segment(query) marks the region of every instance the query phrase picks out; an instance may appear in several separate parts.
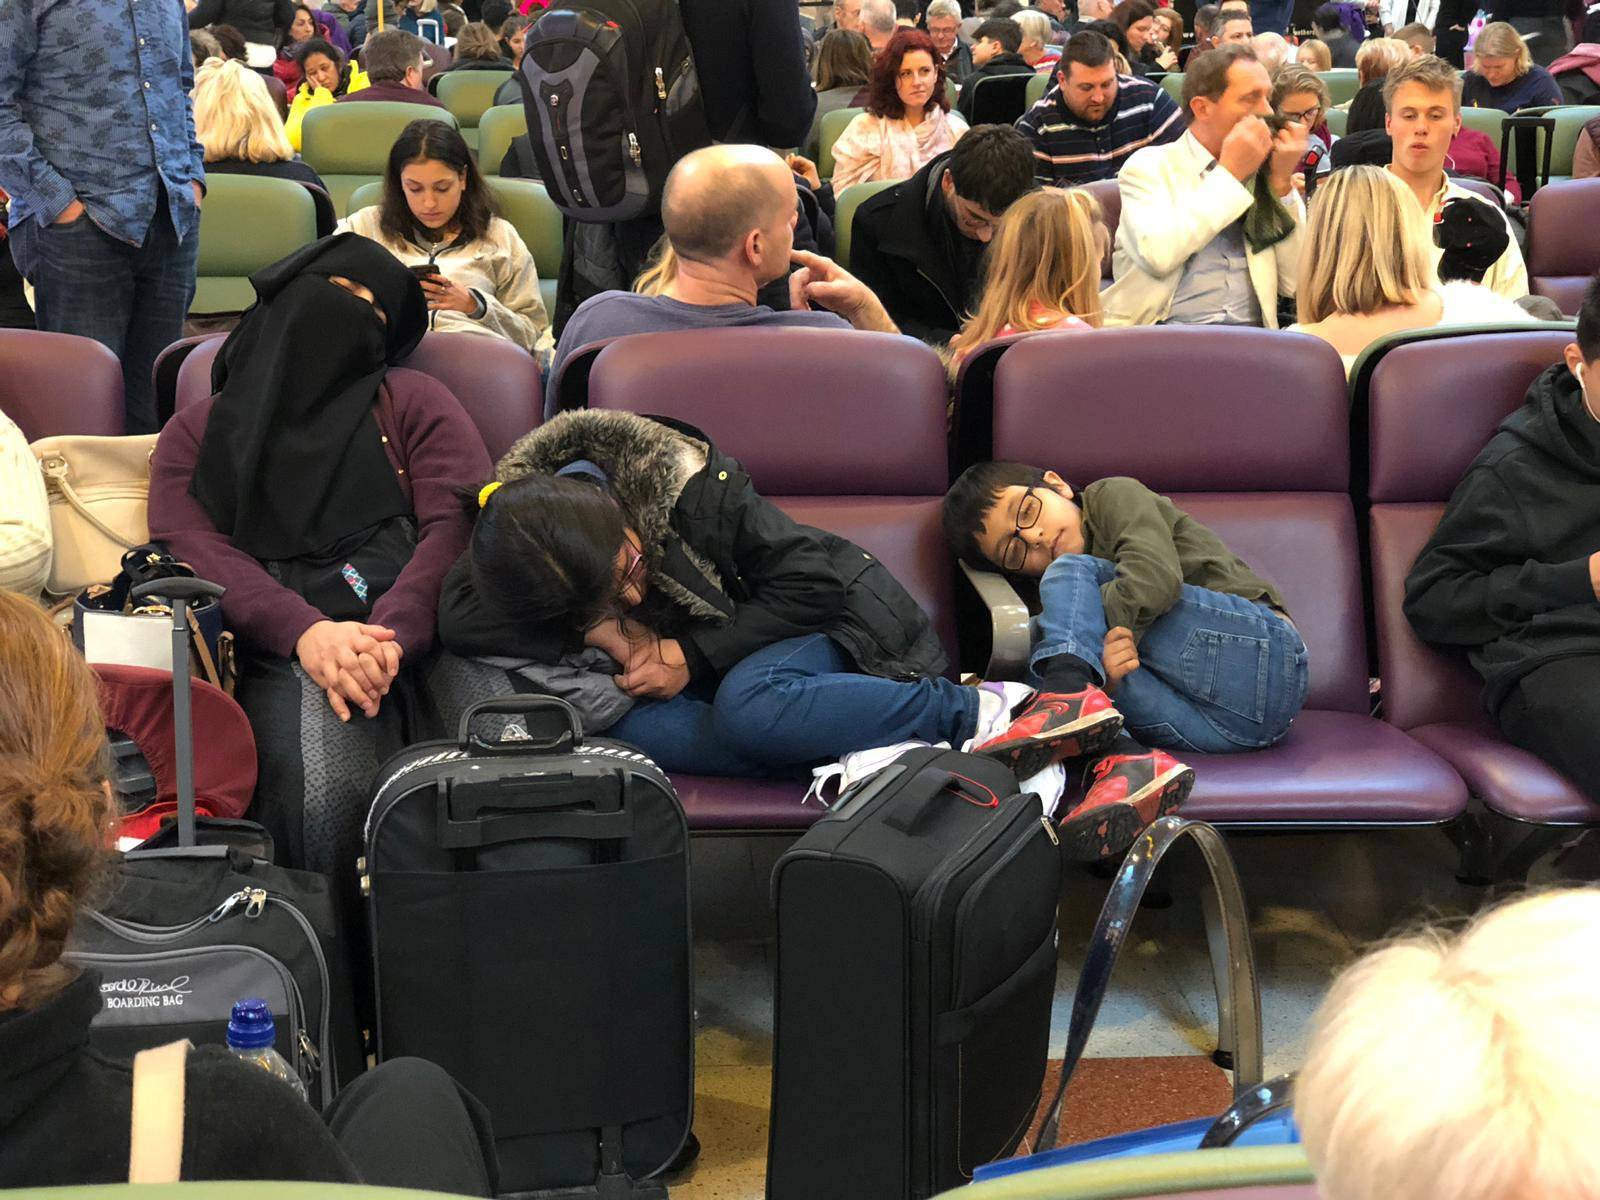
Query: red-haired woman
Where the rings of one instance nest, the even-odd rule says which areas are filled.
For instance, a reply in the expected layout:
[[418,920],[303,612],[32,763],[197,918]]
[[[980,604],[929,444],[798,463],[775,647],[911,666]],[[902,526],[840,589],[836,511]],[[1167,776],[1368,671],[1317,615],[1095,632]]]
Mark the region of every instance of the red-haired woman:
[[855,183],[909,178],[936,156],[948,150],[968,130],[965,120],[950,111],[944,63],[930,36],[921,30],[899,29],[874,60],[869,82],[867,111],[852,119],[835,144],[833,186],[837,192]]

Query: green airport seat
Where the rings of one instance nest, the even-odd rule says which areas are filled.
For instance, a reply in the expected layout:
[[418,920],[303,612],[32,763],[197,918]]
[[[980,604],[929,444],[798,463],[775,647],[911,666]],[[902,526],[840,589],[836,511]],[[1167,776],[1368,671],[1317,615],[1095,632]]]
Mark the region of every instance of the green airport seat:
[[308,188],[288,179],[217,173],[207,178],[207,194],[201,211],[196,288],[190,311],[193,316],[241,312],[255,302],[255,294],[248,276],[317,239],[315,203]]

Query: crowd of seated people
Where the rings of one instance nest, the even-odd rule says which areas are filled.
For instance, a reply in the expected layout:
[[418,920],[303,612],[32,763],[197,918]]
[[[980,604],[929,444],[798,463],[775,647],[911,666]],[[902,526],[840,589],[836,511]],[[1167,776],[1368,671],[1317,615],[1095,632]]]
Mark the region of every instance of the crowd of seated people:
[[[322,188],[324,184],[317,172],[295,155],[284,125],[261,76],[237,62],[212,59],[202,63],[196,75],[193,100],[196,137],[204,151],[207,174],[244,174],[288,179]],[[319,78],[322,62],[310,67],[312,80]],[[329,55],[338,53],[324,42]]]
[[[763,326],[912,335],[938,348],[952,370],[994,337],[1151,324],[1286,326],[1329,343],[1346,364],[1386,334],[1450,324],[1524,322],[1528,276],[1512,226],[1496,206],[1458,184],[1461,106],[1540,81],[1513,50],[1506,79],[1488,52],[1465,80],[1414,36],[1354,43],[1336,15],[1293,61],[1237,0],[1200,13],[1179,100],[1142,75],[1174,67],[1183,23],[1143,0],[1082,6],[1071,30],[1042,8],[986,16],[962,40],[958,5],[933,0],[924,30],[897,27],[886,0],[841,0],[814,67],[814,107],[767,118],[818,139],[822,112],[865,103],[837,141],[829,187],[811,163],[738,138],[685,155],[666,178],[657,254],[633,286],[600,291],[553,326],[531,256],[454,127],[418,119],[391,146],[381,201],[252,279],[259,299],[219,350],[209,397],[168,420],[151,459],[149,533],[228,591],[223,611],[243,650],[238,696],[258,739],[263,819],[290,864],[327,872],[352,859],[369,780],[389,751],[438,733],[467,705],[555,668],[582,672],[585,726],[640,747],[669,770],[741,777],[801,774],[817,764],[900,742],[946,742],[1003,759],[1024,779],[1051,762],[1077,760],[1089,786],[1058,820],[1067,854],[1087,861],[1120,854],[1152,819],[1179,808],[1196,780],[1192,754],[1246,753],[1281,741],[1306,700],[1310,656],[1280,588],[1180,505],[1132,478],[1066,479],[1048,463],[981,463],[957,479],[943,502],[943,529],[952,558],[1036,583],[1040,602],[1024,679],[955,684],[929,617],[886,568],[837,535],[795,524],[705,432],[629,413],[555,411],[562,365],[594,342],[626,335]],[[1600,291],[1590,292],[1572,345],[1472,466],[1407,583],[1406,613],[1425,640],[1469,652],[1504,734],[1598,793],[1592,627],[1600,576],[1586,489],[1600,465],[1600,404],[1586,390],[1600,356]],[[13,1046],[56,1044],[80,1058],[71,1092],[39,1092],[36,1124],[4,1129],[20,1146],[47,1147],[54,1108],[95,1114],[108,1139],[89,1173],[40,1153],[18,1180],[83,1182],[126,1162],[127,1079],[80,1048],[95,997],[57,962],[64,912],[92,890],[102,792],[88,753],[81,664],[31,606],[0,595],[0,684],[27,713],[0,713],[0,754],[59,740],[72,750],[0,779],[0,841],[38,836],[13,818],[24,787],[42,789],[80,836],[59,876],[20,875],[0,912],[30,935],[0,944],[0,1082]],[[311,106],[369,98],[430,105],[420,39],[398,26],[365,37],[365,71],[328,34],[361,30],[359,0],[331,0],[322,12],[272,0],[202,0],[195,13],[239,23],[243,61],[201,61],[191,107],[203,164],[161,177],[156,195],[224,171],[321,182],[292,152]],[[549,418],[493,464],[465,410],[441,383],[403,365],[427,331],[503,338],[542,360]],[[37,596],[50,546],[44,488],[16,425],[0,414],[0,588]],[[463,1180],[368,1163],[360,1137],[295,1116],[308,1176],[486,1191],[493,1166],[465,1156]],[[1363,72],[1357,104],[1386,139],[1379,155],[1336,170],[1326,83],[1300,63],[1331,46]],[[458,26],[456,71],[511,67],[530,24],[489,14]],[[1047,73],[1051,85],[1012,127],[963,121],[978,80]],[[811,251],[840,192],[863,181],[888,185],[853,209],[849,263]],[[30,247],[104,214],[92,203],[50,212],[38,183],[21,207]],[[441,1094],[410,1102],[372,1074],[366,1099],[437,1114],[464,1107],[444,1078],[412,1080]],[[1243,647],[1199,686],[1181,668],[1195,638]],[[193,1095],[241,1087],[227,1062],[201,1055],[190,1066]],[[1119,202],[1114,234],[1087,183],[1114,184]],[[272,72],[296,89],[286,125],[266,88]],[[190,238],[193,213],[181,206],[164,220]],[[1338,1130],[1309,1137],[1334,1157]]]

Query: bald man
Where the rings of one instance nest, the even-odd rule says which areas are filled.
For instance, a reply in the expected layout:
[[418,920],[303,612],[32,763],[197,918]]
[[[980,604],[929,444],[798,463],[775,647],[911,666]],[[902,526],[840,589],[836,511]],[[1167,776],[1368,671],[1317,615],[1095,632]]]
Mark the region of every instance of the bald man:
[[[663,192],[662,217],[671,254],[651,295],[611,290],[590,298],[576,309],[563,330],[548,379],[547,414],[555,411],[555,378],[570,351],[598,340],[634,333],[765,325],[899,332],[871,290],[825,257],[793,249],[797,196],[793,173],[777,155],[763,147],[733,144],[703,148],[685,157],[672,169]],[[789,276],[790,311],[778,311],[757,302],[760,288],[787,275],[792,262],[801,268]]]

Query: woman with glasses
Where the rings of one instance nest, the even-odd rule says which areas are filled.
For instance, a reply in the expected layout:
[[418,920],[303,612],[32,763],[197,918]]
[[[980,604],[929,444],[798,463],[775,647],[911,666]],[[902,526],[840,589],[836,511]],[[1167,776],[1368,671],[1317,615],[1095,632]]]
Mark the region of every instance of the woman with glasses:
[[1333,139],[1325,120],[1329,106],[1330,94],[1325,83],[1311,69],[1295,64],[1287,64],[1274,73],[1272,103],[1276,114],[1285,120],[1305,127],[1308,133],[1306,153],[1296,172],[1314,186],[1316,177],[1326,174],[1331,168],[1330,151]]
[[[744,469],[691,426],[622,412],[585,410],[563,413],[517,442],[479,494],[480,511],[468,551],[447,577],[441,598],[440,631],[446,646],[457,654],[573,670],[590,666],[581,706],[586,728],[637,746],[667,770],[740,777],[803,772],[853,752],[912,741],[965,745],[1007,762],[1024,779],[1061,757],[1090,750],[1116,732],[1098,710],[1016,684],[963,687],[944,677],[946,655],[925,613],[879,561],[842,537],[798,524],[755,491]],[[571,675],[550,692],[577,694]],[[594,696],[596,677],[612,694]]]

